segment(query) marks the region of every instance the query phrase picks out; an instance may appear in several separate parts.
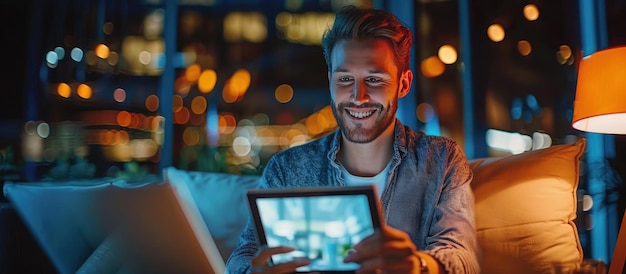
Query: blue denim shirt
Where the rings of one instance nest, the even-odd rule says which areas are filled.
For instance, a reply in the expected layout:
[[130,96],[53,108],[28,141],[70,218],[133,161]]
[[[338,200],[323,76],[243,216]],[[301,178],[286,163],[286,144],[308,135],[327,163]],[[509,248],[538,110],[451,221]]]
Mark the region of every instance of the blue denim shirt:
[[[387,224],[408,234],[419,250],[426,252],[435,257],[443,266],[446,273],[479,273],[478,255],[474,211],[474,198],[470,186],[472,173],[464,153],[455,141],[446,137],[430,136],[412,130],[396,121],[394,134],[393,155],[390,174],[381,198],[385,220]],[[259,188],[275,188],[329,186],[344,186],[341,169],[337,158],[341,137],[340,130],[317,140],[276,153],[270,160],[264,170],[259,183]],[[227,273],[250,273],[250,261],[257,251],[257,243],[253,225],[250,219],[241,234],[238,246],[233,252],[227,262]]]

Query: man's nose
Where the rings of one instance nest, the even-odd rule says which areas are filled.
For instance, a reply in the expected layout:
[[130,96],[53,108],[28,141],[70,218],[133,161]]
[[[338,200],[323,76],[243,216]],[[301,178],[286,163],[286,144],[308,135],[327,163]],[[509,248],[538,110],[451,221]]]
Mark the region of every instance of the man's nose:
[[358,81],[356,85],[354,85],[353,95],[353,99],[354,103],[360,104],[362,103],[369,102],[369,95],[368,95],[366,86],[364,82],[365,81]]

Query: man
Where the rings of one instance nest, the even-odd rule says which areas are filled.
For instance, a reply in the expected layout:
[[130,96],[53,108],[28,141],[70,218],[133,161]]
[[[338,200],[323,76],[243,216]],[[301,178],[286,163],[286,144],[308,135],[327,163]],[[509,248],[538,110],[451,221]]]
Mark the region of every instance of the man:
[[[479,273],[474,217],[474,202],[470,186],[472,174],[464,153],[454,141],[445,137],[429,136],[411,130],[395,118],[398,100],[409,92],[414,75],[409,68],[412,33],[389,12],[350,6],[337,13],[333,26],[325,34],[322,41],[327,64],[331,104],[339,129],[334,133],[317,140],[279,152],[269,161],[259,183],[260,188],[306,187],[317,186],[339,186],[376,183],[381,196],[385,220],[382,228],[356,245],[344,261],[360,263],[358,273]],[[249,222],[242,232],[239,245],[227,262],[228,273],[289,273],[300,267],[311,262],[305,258],[270,266],[267,262],[271,255],[293,251],[291,247],[258,248],[253,226]],[[384,178],[373,182],[371,178]]]

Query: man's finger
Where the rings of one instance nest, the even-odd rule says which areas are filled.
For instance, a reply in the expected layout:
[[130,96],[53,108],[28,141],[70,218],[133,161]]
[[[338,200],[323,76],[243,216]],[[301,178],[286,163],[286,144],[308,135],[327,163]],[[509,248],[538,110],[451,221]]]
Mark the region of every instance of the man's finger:
[[256,256],[251,260],[251,265],[255,267],[262,267],[267,265],[268,261],[272,255],[290,252],[296,250],[292,247],[286,246],[277,246],[275,247],[268,247],[259,249]]

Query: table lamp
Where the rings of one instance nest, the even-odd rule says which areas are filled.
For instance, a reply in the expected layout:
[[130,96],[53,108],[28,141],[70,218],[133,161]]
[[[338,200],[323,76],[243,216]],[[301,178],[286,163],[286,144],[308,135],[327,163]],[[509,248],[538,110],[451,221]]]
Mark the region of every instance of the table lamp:
[[588,132],[612,134],[626,134],[626,47],[616,47],[598,51],[590,55],[585,57],[580,61],[578,75],[572,125],[575,129]]
[[[626,134],[626,47],[616,47],[594,52],[581,60],[579,65],[572,123],[573,128],[587,132],[610,134]],[[626,256],[626,213],[625,213],[616,243],[608,273],[613,274],[623,273]]]

